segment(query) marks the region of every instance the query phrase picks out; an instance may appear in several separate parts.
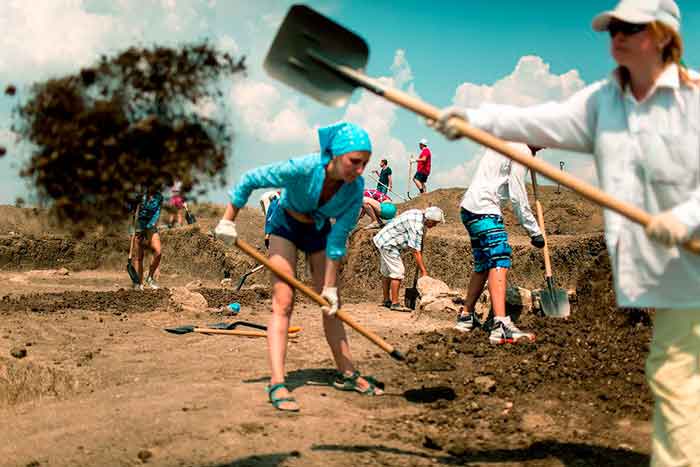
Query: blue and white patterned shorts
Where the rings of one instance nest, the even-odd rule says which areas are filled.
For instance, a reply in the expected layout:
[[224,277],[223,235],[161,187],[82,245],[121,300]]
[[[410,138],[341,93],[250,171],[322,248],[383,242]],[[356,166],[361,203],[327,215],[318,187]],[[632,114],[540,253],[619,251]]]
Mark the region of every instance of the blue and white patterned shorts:
[[462,222],[470,235],[472,252],[474,259],[474,272],[482,272],[496,268],[503,268],[510,269],[512,265],[511,259],[512,249],[508,242],[508,237],[504,227],[502,216],[490,214],[476,214],[462,208],[460,212]]

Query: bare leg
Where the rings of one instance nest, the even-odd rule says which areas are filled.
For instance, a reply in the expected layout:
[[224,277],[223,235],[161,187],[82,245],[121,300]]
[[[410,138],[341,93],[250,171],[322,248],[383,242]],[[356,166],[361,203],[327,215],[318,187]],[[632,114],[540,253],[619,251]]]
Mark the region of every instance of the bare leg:
[[179,208],[177,211],[177,221],[179,226],[180,226],[184,225],[183,218],[183,208]]
[[[327,342],[331,349],[338,370],[343,374],[348,375],[354,372],[355,368],[352,363],[352,358],[347,338],[343,324],[338,318],[329,316],[323,313],[323,324]],[[325,271],[325,250],[311,254],[309,257],[314,287],[317,292],[321,292],[323,287]],[[367,389],[370,385],[363,377],[357,378],[357,386],[362,390]],[[377,396],[383,392],[378,389],[376,389]]]
[[382,279],[383,293],[383,302],[390,301],[390,293],[389,295],[390,285],[391,279],[387,277],[383,277]]
[[489,272],[484,271],[482,272],[475,272],[471,275],[465,300],[464,309],[464,314],[466,314],[474,311],[477,302],[483,291]]
[[161,243],[160,238],[158,233],[153,233],[151,237],[150,246],[152,250],[152,256],[150,265],[149,270],[149,277],[156,279],[155,275],[158,271],[161,259]]
[[[270,385],[285,383],[285,364],[287,348],[288,330],[293,308],[294,290],[275,275],[272,276],[272,314],[268,323],[267,337],[268,347],[268,355],[270,366]],[[270,240],[269,259],[271,263],[287,274],[295,276],[296,254],[296,247],[290,241],[272,234]],[[285,410],[292,410],[299,407],[296,402],[288,401],[279,404],[279,408]],[[275,397],[282,398],[289,397],[290,393],[285,387],[275,391]]]
[[392,304],[396,304],[400,302],[398,298],[401,281],[400,279],[393,279],[392,277],[390,287],[391,285],[391,298]]
[[139,283],[143,285],[143,271],[144,251],[143,240],[137,233],[134,246],[134,256],[136,260],[135,263],[135,269],[139,278]]
[[495,317],[506,317],[506,312],[505,299],[507,282],[506,278],[508,270],[507,268],[497,267],[488,271],[488,287],[491,298],[492,305]]

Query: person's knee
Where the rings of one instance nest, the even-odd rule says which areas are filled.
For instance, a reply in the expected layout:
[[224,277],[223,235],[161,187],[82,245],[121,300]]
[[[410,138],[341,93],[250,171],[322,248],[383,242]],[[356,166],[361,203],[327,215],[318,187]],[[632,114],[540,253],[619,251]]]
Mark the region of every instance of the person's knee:
[[272,305],[272,311],[273,315],[285,317],[290,317],[292,313],[293,309],[293,296],[289,297],[279,297],[273,298]]

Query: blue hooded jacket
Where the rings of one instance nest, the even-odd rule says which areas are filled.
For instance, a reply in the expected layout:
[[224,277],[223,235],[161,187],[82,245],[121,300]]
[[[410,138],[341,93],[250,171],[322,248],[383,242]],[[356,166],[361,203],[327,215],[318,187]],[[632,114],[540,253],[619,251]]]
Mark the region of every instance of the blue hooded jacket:
[[347,238],[350,232],[356,225],[362,202],[364,187],[364,178],[358,177],[351,183],[343,183],[339,189],[323,206],[319,207],[319,200],[325,177],[327,164],[333,157],[355,151],[372,151],[369,136],[365,130],[346,121],[318,129],[321,152],[292,159],[284,162],[267,165],[246,172],[241,178],[238,184],[231,188],[229,195],[231,203],[239,209],[245,205],[253,190],[263,188],[282,188],[278,208],[287,208],[293,211],[311,216],[317,229],[321,229],[327,220],[331,218],[335,220],[327,239],[326,256],[333,260],[338,260],[345,256]]

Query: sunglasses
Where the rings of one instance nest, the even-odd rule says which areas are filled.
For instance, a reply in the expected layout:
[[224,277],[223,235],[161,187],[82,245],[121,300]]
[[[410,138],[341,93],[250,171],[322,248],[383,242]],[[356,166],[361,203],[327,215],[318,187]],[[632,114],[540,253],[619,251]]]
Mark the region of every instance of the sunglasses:
[[615,37],[618,32],[626,36],[630,36],[644,31],[647,27],[647,23],[641,24],[630,23],[619,21],[611,21],[608,26],[608,31],[611,38]]

